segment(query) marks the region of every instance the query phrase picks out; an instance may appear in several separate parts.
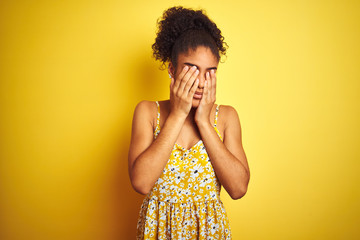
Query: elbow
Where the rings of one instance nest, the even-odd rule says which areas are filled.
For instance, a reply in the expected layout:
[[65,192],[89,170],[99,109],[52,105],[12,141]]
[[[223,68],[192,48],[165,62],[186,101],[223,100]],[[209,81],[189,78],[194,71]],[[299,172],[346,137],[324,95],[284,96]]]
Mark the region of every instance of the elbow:
[[134,190],[138,193],[142,195],[147,195],[150,191],[149,190],[144,188],[136,187],[133,186]]
[[139,180],[135,179],[131,179],[131,183],[134,190],[138,193],[143,195],[147,195],[151,190],[147,185],[146,187],[146,184],[140,182]]
[[[232,199],[235,200],[242,198],[247,192],[248,188],[249,178],[248,176],[246,183],[242,183],[235,187],[233,191],[229,194]],[[249,176],[249,174],[247,175]]]
[[245,195],[247,191],[247,187],[241,189],[239,189],[235,191],[234,191],[229,194],[230,196],[233,200],[237,200],[241,198]]
[[147,195],[150,191],[151,190],[147,185],[145,179],[133,169],[129,169],[129,176],[132,187],[136,192],[142,195]]

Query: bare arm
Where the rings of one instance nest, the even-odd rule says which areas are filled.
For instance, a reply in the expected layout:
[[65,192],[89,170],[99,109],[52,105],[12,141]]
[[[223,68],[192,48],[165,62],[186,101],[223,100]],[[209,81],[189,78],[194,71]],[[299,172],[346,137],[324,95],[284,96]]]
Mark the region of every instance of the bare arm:
[[240,121],[237,112],[233,107],[223,105],[222,115],[226,121],[224,125],[224,136],[223,143],[219,138],[215,130],[210,122],[210,111],[216,99],[216,73],[212,70],[206,74],[206,80],[204,90],[204,94],[196,113],[195,119],[208,154],[215,172],[221,183],[229,194],[234,199],[238,199],[245,195],[250,177],[249,169],[246,156],[242,145]]
[[160,176],[168,160],[175,142],[181,130],[184,120],[180,118],[170,115],[167,119],[161,131],[155,140],[153,140],[153,129],[147,116],[148,107],[145,105],[150,103],[143,101],[139,103],[135,109],[132,130],[132,135],[129,152],[129,173],[132,184],[136,191],[142,194],[147,194]]
[[179,75],[179,80],[172,79],[170,87],[171,89],[171,111],[162,128],[157,138],[153,141],[153,128],[151,122],[152,117],[150,104],[154,104],[148,101],[142,101],[135,108],[132,125],[132,133],[130,145],[128,162],[130,179],[133,187],[136,191],[142,194],[147,194],[152,188],[160,176],[165,167],[186,118],[191,108],[192,100],[194,94],[199,83],[195,81],[197,74],[194,67],[189,72],[187,67]]
[[240,123],[237,112],[233,107],[227,106],[226,114],[225,112],[222,116],[226,116],[226,122],[224,132],[224,142],[221,141],[213,127],[209,121],[206,121],[198,124],[199,130],[204,141],[205,146],[216,174],[221,183],[229,194],[234,199],[238,199],[245,195],[248,185],[250,177],[250,172],[246,156],[242,144]]

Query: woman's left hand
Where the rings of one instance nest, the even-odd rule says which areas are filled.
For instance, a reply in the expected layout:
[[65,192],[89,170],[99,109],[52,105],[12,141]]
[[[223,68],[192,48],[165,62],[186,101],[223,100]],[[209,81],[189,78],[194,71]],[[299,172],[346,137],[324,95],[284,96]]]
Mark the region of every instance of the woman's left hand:
[[198,107],[197,108],[194,119],[196,123],[205,123],[207,120],[210,124],[210,114],[213,106],[216,100],[216,75],[214,70],[212,69],[211,71],[206,73],[204,89],[203,94]]

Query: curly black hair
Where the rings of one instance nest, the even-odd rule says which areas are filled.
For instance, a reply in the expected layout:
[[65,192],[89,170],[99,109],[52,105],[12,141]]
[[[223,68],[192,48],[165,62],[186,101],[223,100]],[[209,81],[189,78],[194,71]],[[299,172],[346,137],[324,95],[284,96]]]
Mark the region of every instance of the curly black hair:
[[204,46],[209,48],[217,59],[220,60],[221,55],[226,55],[226,50],[228,46],[224,40],[220,30],[212,20],[210,20],[203,10],[195,10],[178,6],[165,10],[162,17],[157,21],[158,27],[157,35],[155,42],[152,46],[154,56],[156,60],[161,60],[163,68],[167,62],[172,62],[175,67],[177,66],[177,59],[179,54],[186,52],[190,49],[194,50],[199,46]]

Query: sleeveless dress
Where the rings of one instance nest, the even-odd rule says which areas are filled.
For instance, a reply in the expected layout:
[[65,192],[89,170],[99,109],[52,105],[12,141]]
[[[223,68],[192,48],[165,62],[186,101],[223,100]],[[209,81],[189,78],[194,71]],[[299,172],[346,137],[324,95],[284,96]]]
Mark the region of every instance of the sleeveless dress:
[[[176,143],[175,144],[169,159],[161,175],[151,190],[145,197],[142,203],[137,224],[137,239],[197,239],[201,240],[216,239],[232,239],[230,226],[226,211],[220,198],[221,183],[216,176],[202,139],[189,149],[186,149]],[[157,125],[154,134],[155,139],[160,131],[160,106],[157,100],[156,102],[158,110],[157,119]],[[214,128],[221,140],[223,140],[216,126],[219,107],[217,104],[215,117]]]

